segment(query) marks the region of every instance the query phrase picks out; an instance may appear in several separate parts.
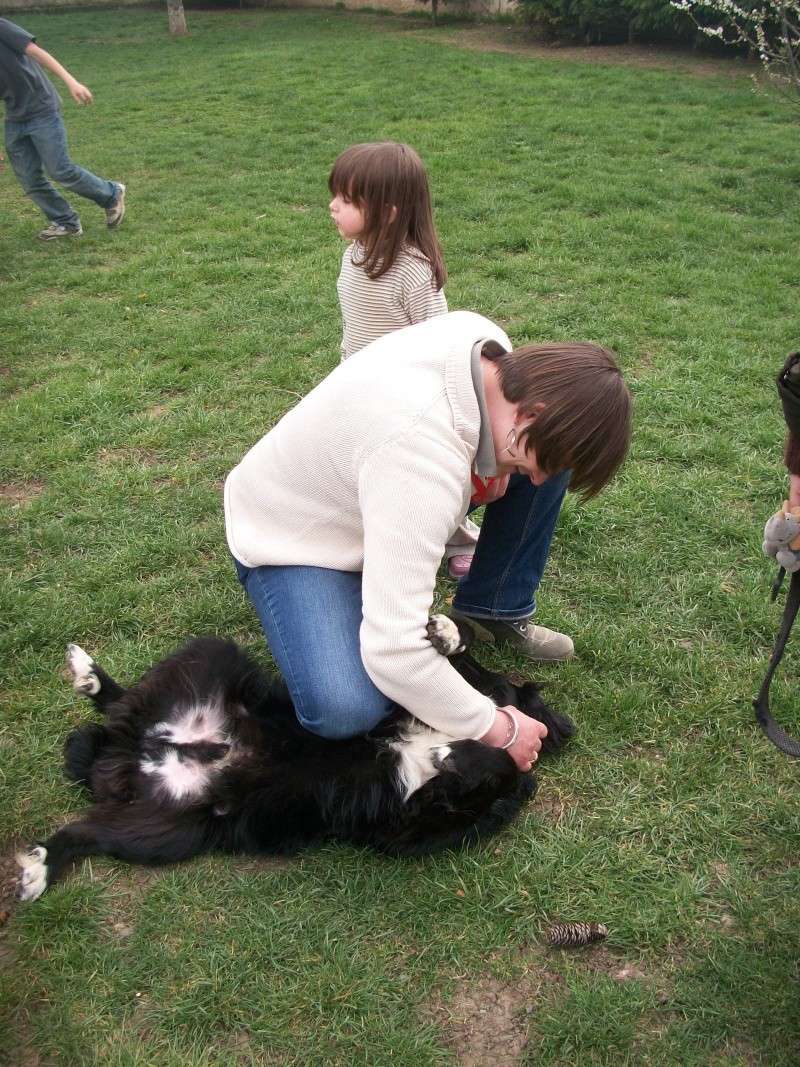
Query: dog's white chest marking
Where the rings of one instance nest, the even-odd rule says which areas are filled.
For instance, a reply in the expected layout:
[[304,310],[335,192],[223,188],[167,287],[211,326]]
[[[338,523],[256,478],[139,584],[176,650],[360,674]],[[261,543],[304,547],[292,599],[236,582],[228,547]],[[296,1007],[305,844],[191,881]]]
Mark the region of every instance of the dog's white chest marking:
[[[185,800],[202,797],[208,786],[212,773],[228,760],[228,755],[212,763],[202,762],[185,751],[181,752],[167,748],[161,755],[143,759],[140,763],[141,772],[151,777],[173,800]],[[219,704],[211,703],[189,707],[177,714],[173,720],[158,723],[148,729],[145,736],[150,739],[180,745],[189,745],[203,742],[231,744],[231,740],[227,732],[224,712]]]
[[178,744],[189,744],[201,742],[219,743],[228,741],[225,716],[219,702],[192,706],[176,714],[171,720],[158,723],[148,729],[145,737],[161,739]]
[[143,773],[153,777],[169,796],[176,800],[183,800],[202,796],[208,784],[209,778],[209,766],[190,758],[182,757],[172,749],[159,760],[146,759],[141,761],[140,767]]
[[400,755],[397,773],[404,800],[408,799],[427,782],[438,774],[442,764],[451,752],[450,744],[455,740],[452,736],[432,729],[420,722],[415,722],[407,729],[399,740],[391,742],[391,747]]

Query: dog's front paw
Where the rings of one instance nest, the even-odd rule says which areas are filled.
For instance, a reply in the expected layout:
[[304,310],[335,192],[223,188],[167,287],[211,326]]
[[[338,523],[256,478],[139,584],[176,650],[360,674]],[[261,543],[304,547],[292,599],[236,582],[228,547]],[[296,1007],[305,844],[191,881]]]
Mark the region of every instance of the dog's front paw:
[[100,691],[101,683],[95,671],[95,662],[79,645],[70,643],[67,648],[66,660],[68,669],[72,677],[73,688],[76,692],[86,696],[96,695]]
[[48,851],[42,846],[31,847],[27,852],[16,853],[16,860],[21,869],[18,885],[17,894],[18,899],[22,901],[32,901],[40,897],[47,887],[48,879],[46,859]]
[[435,614],[430,617],[426,627],[427,635],[437,652],[444,656],[450,656],[458,652],[464,651],[466,646],[463,641],[457,625],[451,618],[442,614]]

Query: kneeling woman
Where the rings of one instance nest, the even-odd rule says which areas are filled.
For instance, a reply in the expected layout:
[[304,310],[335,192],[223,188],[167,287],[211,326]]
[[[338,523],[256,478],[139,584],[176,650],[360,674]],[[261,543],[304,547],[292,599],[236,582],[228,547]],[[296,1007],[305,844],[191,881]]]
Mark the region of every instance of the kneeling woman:
[[395,702],[435,729],[503,748],[516,733],[509,751],[520,770],[529,770],[538,755],[546,727],[512,707],[497,709],[489,698],[472,688],[430,644],[425,630],[444,547],[471,508],[472,476],[495,479],[470,572],[459,584],[453,612],[529,648],[534,598],[549,547],[542,539],[541,508],[559,507],[564,484],[588,497],[602,490],[624,460],[630,439],[630,396],[611,353],[593,344],[528,345],[515,349],[499,326],[472,312],[453,312],[383,337],[335,369],[245,455],[225,484],[226,532],[241,581],[258,614],[273,655],[289,687],[299,720],[310,731],[334,739],[366,732],[387,715]]

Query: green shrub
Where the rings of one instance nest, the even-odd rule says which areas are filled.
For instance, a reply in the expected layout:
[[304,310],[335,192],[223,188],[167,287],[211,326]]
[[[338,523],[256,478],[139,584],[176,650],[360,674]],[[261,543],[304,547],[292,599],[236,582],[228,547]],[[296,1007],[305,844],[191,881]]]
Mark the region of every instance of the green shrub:
[[568,37],[592,43],[639,39],[681,40],[692,39],[696,34],[696,27],[688,16],[674,8],[668,0],[516,0],[526,22],[531,27],[554,37]]

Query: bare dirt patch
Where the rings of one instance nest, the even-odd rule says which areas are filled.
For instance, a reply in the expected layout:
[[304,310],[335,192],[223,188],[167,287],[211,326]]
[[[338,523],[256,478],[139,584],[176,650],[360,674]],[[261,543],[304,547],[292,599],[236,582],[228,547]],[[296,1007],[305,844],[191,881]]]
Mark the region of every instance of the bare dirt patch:
[[31,481],[22,483],[10,483],[0,484],[0,500],[14,507],[24,506],[41,495],[45,488],[44,483],[39,481]]
[[533,804],[530,810],[533,815],[546,819],[548,822],[557,823],[562,819],[568,806],[565,798],[545,782],[539,789],[534,799]]
[[525,1060],[529,1028],[536,1015],[550,999],[564,994],[565,980],[557,969],[557,960],[548,949],[532,944],[505,948],[492,954],[488,964],[492,969],[496,965],[515,974],[513,978],[500,978],[490,974],[466,976],[458,979],[449,996],[436,996],[425,1010],[440,1032],[443,1044],[454,1053],[455,1061],[462,1067],[511,1067]]
[[662,762],[665,758],[665,753],[659,748],[652,744],[644,744],[634,742],[624,747],[623,752],[628,758],[637,759],[641,759],[654,762]]
[[165,416],[170,410],[169,405],[162,403],[158,403],[145,410],[145,416],[151,420],[157,420]]
[[[16,890],[19,870],[15,858],[17,848],[10,844],[5,844],[0,851],[0,936],[16,904]],[[2,961],[0,957],[0,970],[2,970]]]
[[758,71],[757,65],[739,57],[719,57],[695,54],[690,50],[640,44],[591,45],[583,46],[558,42],[552,43],[527,37],[519,26],[481,24],[471,27],[434,31],[430,29],[411,31],[420,38],[475,51],[508,53],[538,59],[546,59],[606,65],[668,70],[702,77],[723,76],[738,78],[750,76]]
[[535,1026],[537,1014],[557,998],[570,996],[567,980],[560,970],[567,960],[573,970],[576,964],[587,973],[603,975],[618,983],[636,981],[646,983],[660,1005],[669,1005],[672,998],[672,981],[670,975],[659,970],[650,974],[644,962],[627,959],[605,943],[566,949],[554,949],[537,942],[506,949],[493,956],[490,965],[505,963],[517,976],[512,979],[501,979],[491,975],[465,977],[458,981],[449,997],[435,998],[429,1010],[446,1046],[454,1053],[455,1062],[464,1067],[515,1067],[529,1058],[529,1029]]
[[268,874],[272,872],[290,869],[297,862],[293,858],[278,856],[237,856],[229,857],[231,870],[238,875]]
[[517,982],[504,982],[489,977],[460,982],[449,1002],[433,1004],[433,1014],[442,1030],[446,1045],[454,1051],[457,1063],[465,1067],[512,1067],[519,1062],[528,1042],[528,1019],[548,981],[559,981],[558,977],[545,973],[538,983],[530,978]]
[[152,450],[143,448],[130,447],[126,448],[110,449],[102,448],[97,454],[98,461],[105,465],[114,465],[120,463],[133,463],[144,466],[155,466],[162,462],[162,457]]
[[25,306],[29,308],[42,306],[46,306],[61,302],[68,298],[70,294],[59,289],[55,288],[44,288],[38,290],[32,295],[26,298],[25,302]]

